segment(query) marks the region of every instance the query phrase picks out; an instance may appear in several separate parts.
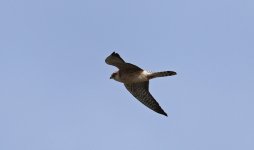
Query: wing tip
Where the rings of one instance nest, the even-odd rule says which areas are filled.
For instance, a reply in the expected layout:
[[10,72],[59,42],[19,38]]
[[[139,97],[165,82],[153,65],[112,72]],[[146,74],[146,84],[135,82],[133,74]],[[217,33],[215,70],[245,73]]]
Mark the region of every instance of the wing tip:
[[114,56],[120,57],[120,55],[114,51],[111,55]]
[[110,56],[114,56],[120,59],[121,61],[125,62],[120,56],[119,54],[114,51]]
[[114,52],[110,54],[105,60],[106,63],[110,65],[110,61],[109,63],[110,60],[110,57],[112,56],[116,56],[120,54],[118,54],[114,51],[112,51]]
[[167,113],[159,106],[158,108],[154,110],[156,112],[167,117],[168,117]]
[[159,112],[157,113],[159,113],[167,117],[168,117],[167,112],[166,114],[163,110]]

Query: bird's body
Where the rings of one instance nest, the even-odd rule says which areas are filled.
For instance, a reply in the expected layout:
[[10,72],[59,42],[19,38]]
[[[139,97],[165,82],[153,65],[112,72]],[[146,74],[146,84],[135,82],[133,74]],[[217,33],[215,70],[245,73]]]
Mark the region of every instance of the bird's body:
[[129,73],[125,71],[124,71],[121,70],[117,71],[114,79],[117,81],[121,82],[125,84],[129,84],[133,83],[144,82],[149,80],[148,77],[148,76],[150,73],[144,70],[133,72],[129,72]]
[[142,103],[148,107],[156,112],[164,115],[167,116],[167,115],[149,92],[149,80],[154,78],[159,77],[169,76],[176,75],[176,72],[172,71],[155,72],[151,72],[144,70],[137,66],[129,63],[127,63],[121,58],[119,54],[113,52],[111,55],[106,58],[105,62],[110,65],[116,66],[119,70],[111,75],[110,79],[113,79],[124,84],[128,91],[136,98]]

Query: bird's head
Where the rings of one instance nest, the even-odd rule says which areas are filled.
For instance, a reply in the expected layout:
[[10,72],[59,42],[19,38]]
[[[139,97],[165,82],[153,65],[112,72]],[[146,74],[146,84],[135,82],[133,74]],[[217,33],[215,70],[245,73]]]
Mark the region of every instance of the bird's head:
[[115,72],[111,74],[110,79],[115,79],[117,74],[117,72]]

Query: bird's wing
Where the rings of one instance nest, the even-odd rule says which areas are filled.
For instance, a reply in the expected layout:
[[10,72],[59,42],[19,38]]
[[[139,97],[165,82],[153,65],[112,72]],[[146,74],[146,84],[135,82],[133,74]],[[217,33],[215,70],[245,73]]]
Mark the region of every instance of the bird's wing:
[[113,52],[112,54],[105,59],[105,62],[110,65],[112,65],[116,67],[121,70],[130,70],[130,69],[134,71],[138,71],[142,70],[142,69],[135,65],[128,63],[127,63],[122,59],[118,53]]
[[153,97],[150,93],[149,90],[149,81],[145,81],[147,82],[134,83],[130,84],[124,84],[128,91],[137,99],[146,106],[154,111],[163,115],[167,116],[167,115],[164,111],[160,106],[159,104]]

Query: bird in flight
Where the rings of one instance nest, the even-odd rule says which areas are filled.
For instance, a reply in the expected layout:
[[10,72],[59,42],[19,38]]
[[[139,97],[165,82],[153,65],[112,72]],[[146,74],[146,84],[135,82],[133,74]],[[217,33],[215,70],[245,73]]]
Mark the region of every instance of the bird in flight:
[[113,79],[124,84],[127,90],[138,100],[146,106],[152,110],[160,114],[167,116],[167,115],[163,109],[161,108],[159,104],[150,93],[149,90],[149,80],[154,78],[168,76],[176,75],[176,72],[172,71],[152,72],[151,72],[144,70],[137,66],[130,63],[125,62],[120,56],[118,53],[113,52],[113,53],[106,58],[105,61],[108,65],[112,65],[120,69],[116,72],[112,73],[110,79]]

